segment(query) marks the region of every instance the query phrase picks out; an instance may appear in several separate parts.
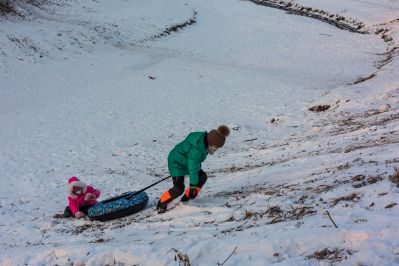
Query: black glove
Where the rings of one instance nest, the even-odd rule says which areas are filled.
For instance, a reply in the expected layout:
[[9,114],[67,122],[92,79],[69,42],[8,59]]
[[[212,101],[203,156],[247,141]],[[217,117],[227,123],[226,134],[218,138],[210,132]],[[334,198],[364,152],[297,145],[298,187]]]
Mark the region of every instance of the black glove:
[[193,188],[190,186],[188,198],[191,199],[193,199],[197,197],[198,193],[198,192],[197,188]]
[[194,199],[198,194],[198,192],[197,188],[195,188],[189,187],[186,191],[182,198],[181,199],[182,202],[186,202],[190,199]]

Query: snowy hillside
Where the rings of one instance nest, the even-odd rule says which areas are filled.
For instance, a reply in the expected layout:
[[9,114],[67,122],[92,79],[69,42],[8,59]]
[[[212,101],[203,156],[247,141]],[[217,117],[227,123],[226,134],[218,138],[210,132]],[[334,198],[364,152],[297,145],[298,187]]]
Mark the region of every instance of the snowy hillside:
[[[45,0],[0,1],[0,261],[1,265],[180,265],[337,265],[399,265],[399,173],[394,173],[399,163],[399,0],[323,0],[276,1],[272,0],[128,0]],[[191,131],[208,131],[224,123],[233,130],[224,147],[205,161],[203,168],[210,176],[198,199],[185,204],[175,201],[167,213],[158,215],[154,209],[159,196],[173,184],[166,181],[147,191],[150,201],[147,208],[140,213],[110,222],[70,219],[54,219],[53,214],[62,212],[67,203],[66,183],[72,174],[101,190],[103,199],[129,191],[138,190],[168,175],[167,158],[169,151]]]

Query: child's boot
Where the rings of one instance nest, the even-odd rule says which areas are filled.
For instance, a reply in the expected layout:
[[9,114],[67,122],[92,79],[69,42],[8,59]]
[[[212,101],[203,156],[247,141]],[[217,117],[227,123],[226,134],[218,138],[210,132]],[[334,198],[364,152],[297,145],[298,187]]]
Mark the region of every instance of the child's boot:
[[156,206],[156,211],[157,209],[158,214],[165,213],[167,210],[167,205],[166,203],[162,203],[161,200],[159,200]]
[[159,214],[161,213],[165,213],[167,209],[167,205],[173,201],[173,199],[169,191],[169,190],[163,194],[157,204],[156,208]]

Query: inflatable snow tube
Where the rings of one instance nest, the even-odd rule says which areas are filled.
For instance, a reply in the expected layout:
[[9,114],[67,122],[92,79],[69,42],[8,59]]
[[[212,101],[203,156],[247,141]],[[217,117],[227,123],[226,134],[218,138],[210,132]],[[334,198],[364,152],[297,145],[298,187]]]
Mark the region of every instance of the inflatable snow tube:
[[88,217],[94,220],[105,221],[111,220],[127,216],[137,212],[145,208],[147,204],[149,199],[148,195],[144,191],[138,194],[133,196],[134,192],[128,192],[119,196],[113,197],[99,202],[92,207],[88,208]]

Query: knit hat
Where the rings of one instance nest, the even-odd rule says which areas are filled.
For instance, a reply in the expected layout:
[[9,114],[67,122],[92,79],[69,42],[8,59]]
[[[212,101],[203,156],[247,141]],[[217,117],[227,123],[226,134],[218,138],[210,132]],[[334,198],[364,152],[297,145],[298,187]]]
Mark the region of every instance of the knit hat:
[[86,183],[83,182],[78,179],[77,177],[73,176],[70,179],[69,177],[67,188],[68,195],[73,198],[77,198],[77,196],[74,192],[73,194],[73,189],[74,187],[78,187],[82,188],[82,192],[85,193],[87,192],[87,187]]
[[211,130],[207,135],[207,141],[209,145],[214,145],[218,147],[219,148],[223,147],[224,144],[227,136],[229,136],[230,132],[230,130],[227,126],[223,125],[222,125],[215,129]]

